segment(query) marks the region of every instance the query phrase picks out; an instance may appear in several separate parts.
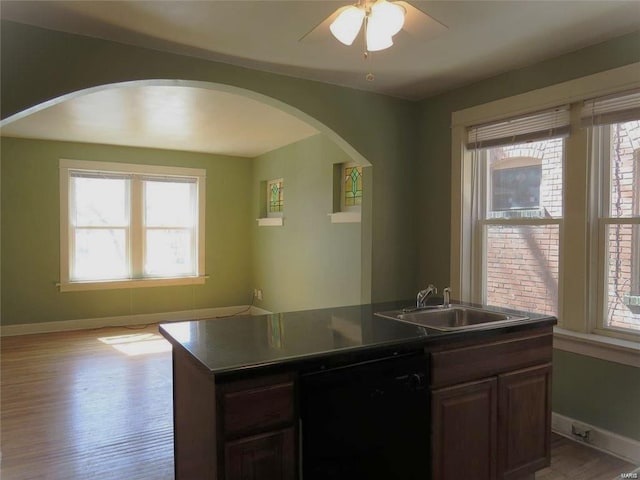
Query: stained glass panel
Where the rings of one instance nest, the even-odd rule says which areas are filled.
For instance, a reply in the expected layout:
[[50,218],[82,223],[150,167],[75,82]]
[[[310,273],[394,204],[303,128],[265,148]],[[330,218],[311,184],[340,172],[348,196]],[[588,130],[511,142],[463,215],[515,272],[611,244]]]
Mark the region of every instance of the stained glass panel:
[[358,166],[350,166],[344,168],[344,204],[346,207],[357,206],[361,205],[362,201],[363,188],[362,183],[362,167]]
[[283,211],[284,202],[283,197],[283,180],[278,180],[268,181],[268,213],[278,213]]

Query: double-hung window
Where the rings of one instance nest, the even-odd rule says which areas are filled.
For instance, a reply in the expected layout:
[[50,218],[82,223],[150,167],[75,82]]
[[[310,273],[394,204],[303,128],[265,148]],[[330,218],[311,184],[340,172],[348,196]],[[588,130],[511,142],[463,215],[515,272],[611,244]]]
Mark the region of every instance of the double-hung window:
[[622,334],[633,332],[640,333],[640,90],[592,99],[584,102],[581,113],[582,127],[588,129],[592,166],[592,218],[595,226],[593,256],[597,264],[593,267],[597,274],[592,284],[596,294],[593,300],[596,331],[603,333],[612,332]]
[[471,153],[475,194],[472,198],[475,222],[473,245],[473,255],[476,293],[483,303],[557,315],[558,307],[559,255],[563,212],[563,168],[565,153],[565,138],[569,131],[569,107],[560,107],[553,109],[472,127],[467,130],[467,148]]
[[61,290],[71,290],[188,284],[204,282],[204,216],[205,170],[197,169],[69,160],[60,160],[61,222]]
[[555,336],[564,348],[579,353],[585,352],[624,363],[635,361],[628,353],[637,351],[637,342],[640,337],[640,95],[637,66],[628,66],[462,110],[453,114],[452,215],[451,284],[455,295],[463,300],[556,315],[559,321]]

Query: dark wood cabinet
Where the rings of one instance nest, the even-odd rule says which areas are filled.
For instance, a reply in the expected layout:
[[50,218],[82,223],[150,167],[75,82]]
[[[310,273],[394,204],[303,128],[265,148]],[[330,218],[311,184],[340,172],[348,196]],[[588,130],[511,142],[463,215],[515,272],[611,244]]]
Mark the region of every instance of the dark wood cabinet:
[[258,375],[251,379],[225,381],[210,374],[186,352],[181,349],[173,348],[174,413],[174,452],[176,480],[293,480],[297,479],[298,459],[298,415],[296,407],[296,377],[294,373],[274,375]]
[[226,480],[294,480],[296,477],[295,464],[296,466],[295,431],[292,427],[283,430],[227,442],[225,448]]
[[520,478],[525,474],[547,467],[550,454],[550,421],[551,403],[550,393],[551,365],[545,365],[500,375],[498,381],[500,411],[498,428],[499,434],[498,454],[500,479],[509,480]]
[[[429,357],[431,408],[431,454],[424,452],[425,478],[436,480],[471,478],[479,480],[512,480],[525,478],[550,463],[550,392],[552,341],[552,326],[508,332],[480,332],[474,336],[454,337],[424,347]],[[300,467],[300,401],[299,372],[295,370],[259,371],[252,375],[239,374],[215,375],[185,349],[173,346],[173,363],[175,460],[176,480],[298,480]]]
[[[479,480],[490,480],[495,478],[497,465],[495,454],[497,442],[497,382],[495,378],[436,390],[432,394],[432,480],[445,480],[457,478],[473,478]],[[468,472],[474,472],[471,477]]]
[[252,379],[219,384],[218,392],[221,408],[219,414],[221,439],[224,446],[224,480],[295,480],[297,471],[297,420],[294,375],[285,375],[258,377]]
[[432,407],[432,468],[434,480],[461,478],[512,480],[523,478],[548,465],[550,461],[551,377],[552,333],[550,327],[478,342],[465,342],[435,348],[431,355]]

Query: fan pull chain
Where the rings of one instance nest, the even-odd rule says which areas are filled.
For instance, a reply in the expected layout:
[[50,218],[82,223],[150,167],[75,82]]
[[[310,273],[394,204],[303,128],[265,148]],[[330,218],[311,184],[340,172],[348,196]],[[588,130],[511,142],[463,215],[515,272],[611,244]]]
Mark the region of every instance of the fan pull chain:
[[[368,24],[368,19],[369,18],[365,17],[364,22],[364,31],[363,40],[364,50],[363,55],[365,63],[373,61],[370,58],[371,54],[368,50],[366,41]],[[371,71],[365,75],[365,79],[370,82],[372,82],[376,79],[374,75]]]

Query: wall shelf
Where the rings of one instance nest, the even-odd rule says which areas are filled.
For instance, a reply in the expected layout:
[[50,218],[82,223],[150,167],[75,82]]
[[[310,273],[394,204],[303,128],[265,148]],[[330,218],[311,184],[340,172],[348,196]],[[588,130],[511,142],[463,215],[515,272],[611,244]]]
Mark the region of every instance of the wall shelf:
[[357,211],[352,212],[343,212],[329,213],[328,215],[331,219],[331,223],[361,223],[361,212]]
[[266,217],[264,218],[257,218],[258,226],[283,226],[283,222],[284,218],[282,217]]

